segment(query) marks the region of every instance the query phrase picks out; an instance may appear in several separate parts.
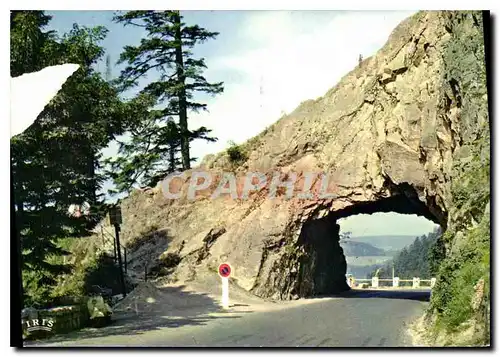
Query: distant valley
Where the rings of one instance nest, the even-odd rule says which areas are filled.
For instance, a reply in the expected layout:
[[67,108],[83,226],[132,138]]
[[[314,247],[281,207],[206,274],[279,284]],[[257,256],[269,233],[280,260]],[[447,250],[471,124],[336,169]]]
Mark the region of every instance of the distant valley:
[[379,236],[359,236],[349,238],[340,243],[345,255],[347,264],[347,273],[355,276],[359,278],[363,278],[374,270],[388,262],[404,248],[412,244],[418,235],[381,235]]
[[384,256],[388,253],[383,249],[378,248],[372,244],[356,241],[350,239],[350,240],[342,243],[341,245],[344,251],[344,256]]
[[[400,251],[405,247],[413,243],[418,234],[413,235],[388,235],[366,236],[358,236],[350,238],[349,241],[366,243],[376,248],[381,249],[385,251]],[[374,253],[370,255],[375,255]]]

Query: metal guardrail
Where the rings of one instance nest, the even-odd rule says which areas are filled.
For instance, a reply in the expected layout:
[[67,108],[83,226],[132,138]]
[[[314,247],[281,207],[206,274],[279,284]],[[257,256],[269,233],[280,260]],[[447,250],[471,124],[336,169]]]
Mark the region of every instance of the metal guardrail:
[[436,278],[426,279],[420,279],[419,277],[415,277],[412,279],[399,279],[398,277],[394,277],[394,279],[382,279],[377,277],[373,277],[370,279],[366,279],[351,277],[348,278],[348,283],[351,287],[355,286],[356,282],[371,282],[371,287],[379,287],[379,282],[391,282],[393,287],[399,287],[400,282],[412,282],[412,288],[420,288],[420,283],[424,282],[425,283],[429,283],[430,287],[433,288],[436,282]]
[[[366,281],[370,282],[373,280],[371,279],[367,279],[355,278],[355,281]],[[413,282],[413,279],[399,279],[399,282]],[[388,282],[393,282],[393,279],[380,279],[379,277],[378,281],[381,282],[381,281]],[[430,282],[433,280],[431,279],[420,279],[420,282]]]

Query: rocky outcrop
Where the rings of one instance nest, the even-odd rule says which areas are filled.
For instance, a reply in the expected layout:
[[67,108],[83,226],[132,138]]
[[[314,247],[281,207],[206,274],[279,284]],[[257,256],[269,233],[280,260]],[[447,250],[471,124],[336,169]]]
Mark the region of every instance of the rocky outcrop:
[[[284,299],[330,293],[348,288],[345,281],[346,262],[339,242],[337,220],[354,214],[392,211],[422,215],[446,228],[449,222],[450,188],[454,160],[468,158],[467,144],[478,135],[476,128],[488,121],[485,96],[477,99],[476,111],[464,113],[462,86],[446,69],[454,28],[449,24],[458,16],[464,17],[466,31],[481,32],[482,26],[477,14],[452,12],[419,12],[401,23],[393,32],[384,47],[374,56],[364,60],[321,98],[304,102],[292,113],[243,145],[248,157],[244,162],[232,163],[226,153],[208,156],[198,168],[188,171],[177,187],[185,192],[191,177],[198,171],[210,171],[214,177],[228,169],[241,176],[248,171],[294,173],[298,174],[297,187],[305,182],[307,172],[325,172],[336,197],[303,199],[295,196],[288,200],[281,190],[274,199],[268,199],[269,185],[251,194],[248,199],[233,199],[228,195],[209,199],[221,176],[191,201],[184,196],[175,200],[165,198],[160,185],[147,193],[137,192],[123,202],[124,222],[122,234],[125,241],[153,223],[167,232],[173,250],[183,244],[179,252],[182,259],[174,274],[179,281],[193,279],[204,271],[214,271],[219,263],[226,261],[232,263],[235,281],[244,288],[264,297]],[[481,48],[469,47],[467,55],[476,58],[475,67],[485,70]],[[320,184],[317,180],[312,191],[316,193]],[[486,86],[479,78],[476,86]],[[239,178],[237,185],[240,190],[243,181]]]

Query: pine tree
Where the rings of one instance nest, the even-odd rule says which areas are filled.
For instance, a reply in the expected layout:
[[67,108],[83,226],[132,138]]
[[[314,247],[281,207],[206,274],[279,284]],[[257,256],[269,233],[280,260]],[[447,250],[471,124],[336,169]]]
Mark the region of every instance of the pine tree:
[[11,156],[16,214],[23,253],[23,284],[30,303],[46,301],[56,276],[67,271],[69,267],[51,262],[50,257],[68,253],[58,246],[57,242],[60,238],[86,236],[99,217],[93,215],[93,219],[68,217],[68,206],[92,201],[94,210],[99,207],[96,192],[100,187],[102,179],[96,172],[99,157],[98,153],[121,129],[122,107],[116,91],[93,70],[92,66],[104,53],[98,44],[108,32],[103,26],[89,29],[76,26],[60,40],[54,32],[42,31],[51,19],[41,11],[19,11],[11,14],[11,76],[39,70],[47,66],[69,62],[81,64],[81,68],[70,77],[57,96],[49,103],[33,125],[22,134],[11,139]]
[[11,11],[10,18],[11,21],[10,26],[11,31],[10,36],[10,40],[11,44],[10,51],[11,58],[10,63],[10,69],[11,77],[16,77],[22,74],[33,72],[43,69],[45,66],[57,63],[50,63],[49,49],[53,55],[56,43],[54,39],[55,35],[55,31],[43,31],[51,19],[51,16],[46,15],[43,11]]
[[429,270],[432,275],[437,275],[441,262],[445,259],[446,255],[446,246],[444,240],[444,236],[440,234],[438,235],[434,235],[434,240],[429,249],[428,254],[429,266]]
[[[436,269],[440,263],[434,263],[435,255],[441,254],[439,250],[440,244],[441,229],[439,228],[426,235],[416,238],[412,244],[408,247],[403,248],[393,259],[396,275],[401,278],[410,279],[414,277],[418,277],[428,279],[436,275]],[[380,276],[384,278],[392,278],[392,263],[381,266]],[[374,271],[369,276],[373,276]]]
[[[36,143],[37,137],[28,133],[33,134],[33,126],[24,133],[11,139],[11,164],[16,215],[16,226],[20,233],[23,269],[23,285],[32,291],[40,290],[35,287],[53,283],[52,273],[61,269],[45,263],[45,256],[52,254],[65,254],[54,243],[48,231],[49,238],[45,240],[37,239],[35,235],[39,228],[44,229],[44,223],[49,221],[53,208],[46,209],[44,214],[34,215],[35,210],[40,210],[43,205],[42,201],[44,193],[40,182],[42,178],[38,169],[44,167],[43,161],[37,153],[40,149]],[[11,11],[11,31],[10,35],[11,49],[10,73],[12,77],[16,77],[24,73],[28,73],[40,70],[50,63],[50,59],[47,55],[49,49],[55,50],[57,46],[49,46],[49,43],[54,42],[54,32],[43,32],[51,17],[40,11]],[[48,293],[47,288],[37,292],[40,296],[46,297]],[[35,272],[40,273],[33,276]]]
[[[223,91],[223,83],[209,83],[203,76],[203,71],[206,67],[204,59],[194,58],[191,49],[198,44],[216,37],[218,33],[205,30],[197,25],[189,26],[182,22],[182,17],[178,11],[130,11],[114,17],[116,22],[146,28],[147,35],[138,46],[126,46],[120,57],[119,63],[127,63],[118,80],[121,89],[126,90],[138,85],[138,79],[154,72],[159,73],[159,79],[150,83],[140,90],[139,94],[131,103],[139,113],[143,109],[130,129],[132,140],[128,143],[122,143],[120,149],[121,158],[109,162],[113,170],[121,168],[120,173],[114,177],[119,191],[125,186],[139,182],[148,186],[156,184],[165,174],[178,169],[177,154],[180,150],[182,169],[189,169],[193,160],[190,155],[189,142],[198,139],[216,141],[209,136],[210,130],[204,127],[192,131],[188,130],[188,113],[207,109],[207,105],[195,101],[195,93],[204,93],[215,95]],[[144,104],[150,109],[145,111]]]

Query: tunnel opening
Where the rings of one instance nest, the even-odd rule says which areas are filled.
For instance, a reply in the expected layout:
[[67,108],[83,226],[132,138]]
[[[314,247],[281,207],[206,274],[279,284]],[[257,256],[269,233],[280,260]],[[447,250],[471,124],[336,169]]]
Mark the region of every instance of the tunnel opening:
[[340,230],[340,242],[347,264],[347,275],[352,287],[369,287],[373,276],[381,279],[377,284],[381,287],[393,287],[393,278],[398,277],[398,287],[409,287],[413,285],[412,278],[417,277],[423,280],[423,286],[430,286],[430,280],[432,276],[429,254],[431,250],[441,233],[440,226],[420,215],[379,212],[369,215],[363,214],[351,216],[339,220]]
[[380,198],[374,201],[357,203],[340,210],[334,211],[321,218],[311,218],[303,224],[297,243],[298,249],[296,276],[293,280],[296,284],[290,284],[287,292],[282,291],[287,298],[309,297],[333,294],[349,290],[346,277],[347,269],[347,260],[340,242],[341,222],[347,218],[359,215],[368,215],[391,212],[396,214],[413,215],[423,217],[438,226],[444,231],[446,222],[445,215],[439,215],[419,199],[417,193],[410,185],[399,190],[398,194],[388,197]]

